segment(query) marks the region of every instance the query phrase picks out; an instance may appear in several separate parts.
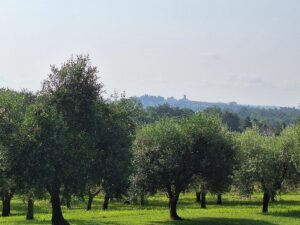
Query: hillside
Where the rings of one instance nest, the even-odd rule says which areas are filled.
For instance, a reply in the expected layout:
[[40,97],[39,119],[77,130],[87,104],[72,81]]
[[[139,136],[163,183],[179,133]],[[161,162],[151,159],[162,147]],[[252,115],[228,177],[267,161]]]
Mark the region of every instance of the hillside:
[[300,117],[300,110],[295,108],[287,107],[265,106],[242,105],[235,102],[226,103],[218,102],[217,103],[198,101],[194,101],[190,100],[185,96],[181,99],[176,99],[173,97],[165,98],[161,96],[152,96],[147,94],[136,98],[142,103],[144,107],[157,106],[165,104],[168,104],[175,107],[183,108],[187,108],[192,110],[196,112],[204,110],[211,107],[217,107],[224,111],[230,111],[235,113],[239,115],[243,119],[250,117],[250,118],[262,121],[266,121],[273,125],[279,123],[291,124],[296,122]]

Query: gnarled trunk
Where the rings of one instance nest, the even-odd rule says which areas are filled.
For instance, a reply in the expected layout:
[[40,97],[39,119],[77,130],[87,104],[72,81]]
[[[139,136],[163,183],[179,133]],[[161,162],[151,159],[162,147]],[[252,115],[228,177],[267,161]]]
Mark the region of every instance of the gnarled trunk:
[[52,225],[70,225],[64,218],[62,213],[60,199],[59,195],[59,191],[55,191],[50,193],[51,197],[52,211]]
[[34,218],[34,195],[32,194],[30,194],[28,200],[27,214],[26,217],[27,220],[33,220]]
[[181,217],[178,216],[177,211],[177,201],[174,197],[174,199],[170,199],[170,218],[173,220],[181,220]]
[[177,191],[175,186],[175,191],[172,191],[171,185],[167,187],[167,192],[169,200],[169,206],[170,214],[170,218],[173,220],[181,220],[182,218],[178,216],[177,211],[177,204],[179,197],[180,192],[178,190]]
[[200,202],[201,200],[201,192],[197,191],[196,194],[196,202]]
[[217,199],[217,203],[218,205],[222,205],[222,194],[218,194]]
[[263,196],[263,204],[262,211],[263,213],[267,213],[268,211],[268,207],[270,199],[270,197],[269,193],[265,192]]
[[103,210],[107,210],[108,208],[109,200],[109,196],[106,192],[104,199],[104,200],[102,208]]
[[5,217],[9,216],[10,214],[11,209],[10,205],[12,197],[13,197],[13,193],[9,191],[6,191],[2,196],[2,216]]

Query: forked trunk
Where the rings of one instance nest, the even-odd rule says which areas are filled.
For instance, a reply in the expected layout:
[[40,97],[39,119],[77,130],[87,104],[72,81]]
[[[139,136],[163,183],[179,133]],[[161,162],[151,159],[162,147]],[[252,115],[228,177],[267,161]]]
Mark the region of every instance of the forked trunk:
[[222,194],[218,194],[217,199],[217,203],[218,205],[222,205]]
[[98,190],[94,193],[92,193],[89,189],[88,192],[88,198],[87,211],[91,210],[92,208],[92,204],[95,197],[100,193],[101,189]]
[[27,220],[33,220],[34,218],[34,198],[33,194],[30,194],[28,200],[27,214],[26,217]]
[[175,191],[173,191],[171,185],[167,186],[167,193],[169,200],[169,204],[170,218],[173,220],[181,220],[182,218],[178,216],[177,211],[177,204],[179,197],[180,192],[176,190],[176,186],[175,188]]
[[270,199],[270,197],[269,193],[265,192],[263,198],[263,205],[262,212],[264,213],[268,213],[268,207]]
[[54,192],[50,193],[51,197],[52,211],[52,225],[70,225],[64,218],[62,212],[60,200],[59,193],[57,190],[56,192]]

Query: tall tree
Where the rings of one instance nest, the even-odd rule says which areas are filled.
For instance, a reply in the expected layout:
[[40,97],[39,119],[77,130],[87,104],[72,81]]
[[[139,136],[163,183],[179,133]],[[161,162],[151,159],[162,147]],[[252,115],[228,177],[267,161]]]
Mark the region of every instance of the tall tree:
[[69,194],[78,194],[84,191],[88,173],[88,166],[91,162],[95,153],[97,134],[96,124],[97,110],[97,103],[103,101],[101,96],[103,84],[98,82],[97,71],[96,67],[91,66],[89,57],[80,55],[67,61],[59,68],[52,66],[50,76],[45,80],[39,101],[35,104],[27,115],[27,119],[26,124],[34,150],[28,154],[34,159],[38,159],[36,163],[30,168],[36,176],[38,181],[45,187],[51,196],[52,212],[52,225],[64,225],[69,224],[64,218],[62,213],[60,196],[62,187],[69,191]]

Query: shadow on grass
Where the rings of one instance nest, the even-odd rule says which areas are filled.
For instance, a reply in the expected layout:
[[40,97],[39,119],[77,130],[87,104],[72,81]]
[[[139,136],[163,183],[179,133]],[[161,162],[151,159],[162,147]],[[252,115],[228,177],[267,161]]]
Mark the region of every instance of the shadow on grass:
[[293,210],[294,211],[279,212],[274,212],[269,214],[269,215],[279,217],[287,217],[300,218],[300,209],[299,211]]
[[201,218],[197,219],[186,219],[179,221],[168,221],[164,222],[158,221],[152,221],[151,224],[154,225],[162,224],[171,225],[178,225],[182,224],[187,225],[276,225],[274,224],[269,222],[258,220],[243,219],[225,218]]
[[[93,220],[89,220],[69,219],[68,222],[72,225],[72,224],[89,225],[102,225],[100,224],[107,225],[120,225],[120,224],[113,221],[105,221]],[[42,221],[38,220],[33,220],[27,221],[29,220],[26,220],[22,221],[13,221],[14,224],[19,225],[25,225],[29,224],[34,225],[42,225],[47,224],[47,225],[51,224],[51,221],[49,220]]]

